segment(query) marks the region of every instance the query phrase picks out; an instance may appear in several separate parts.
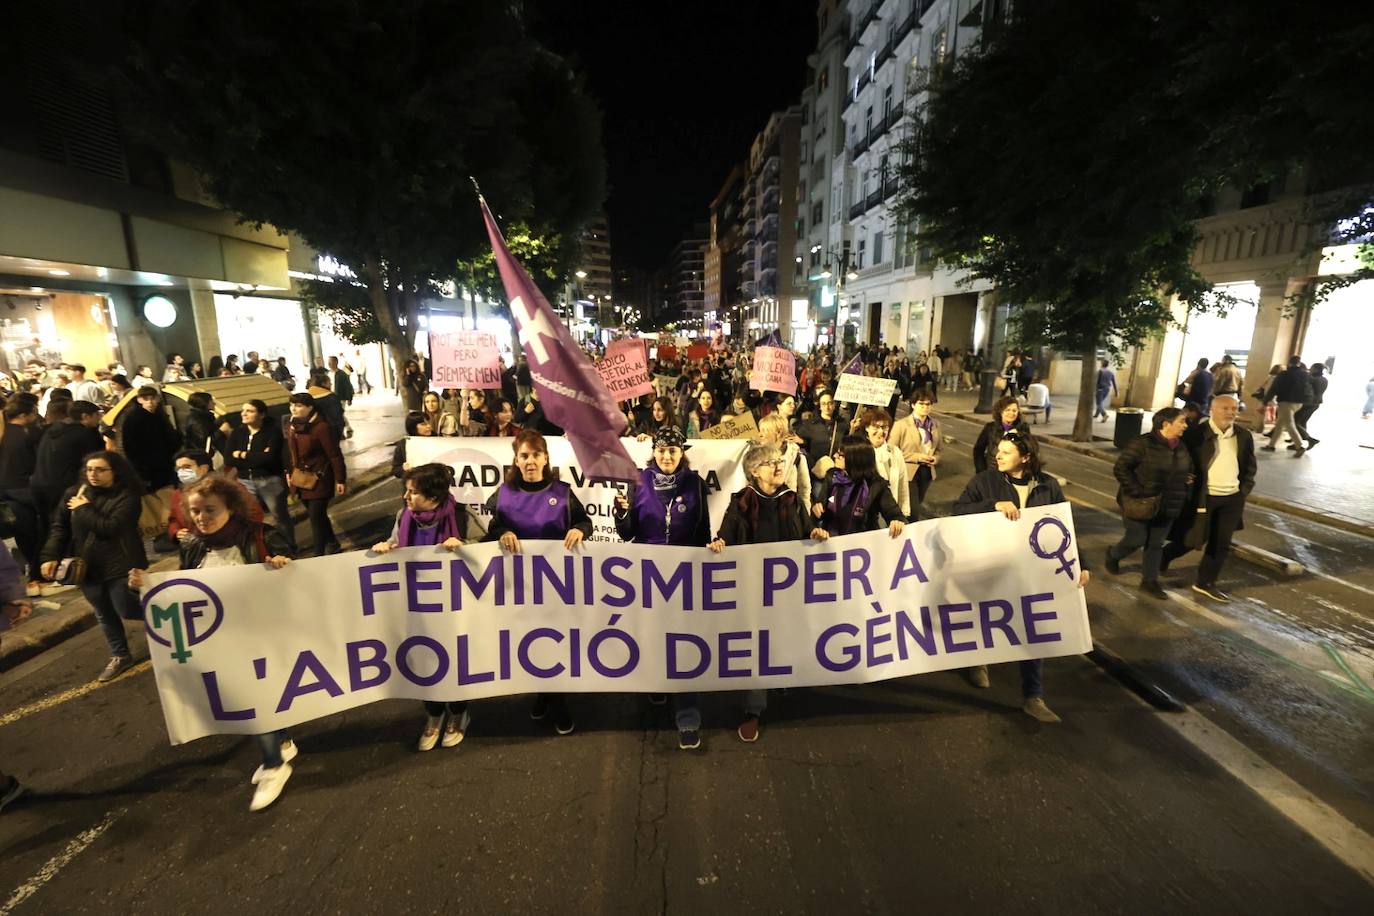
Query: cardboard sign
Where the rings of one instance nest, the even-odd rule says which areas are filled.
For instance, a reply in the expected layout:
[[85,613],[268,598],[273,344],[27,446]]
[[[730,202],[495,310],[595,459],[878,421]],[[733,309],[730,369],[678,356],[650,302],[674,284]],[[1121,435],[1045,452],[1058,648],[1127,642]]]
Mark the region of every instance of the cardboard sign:
[[749,384],[750,388],[761,391],[773,391],[788,394],[795,394],[797,389],[797,381],[795,369],[795,358],[791,351],[780,347],[759,346],[755,348]]
[[471,330],[463,330],[444,334],[431,334],[429,338],[432,361],[431,378],[438,388],[497,389],[502,388],[499,346],[495,334]]
[[893,379],[879,378],[847,373],[842,373],[839,377],[837,388],[834,398],[838,403],[852,403],[884,407],[889,404],[897,386],[897,381]]
[[732,439],[745,439],[754,440],[759,437],[759,430],[751,412],[747,411],[737,416],[723,416],[719,423],[699,433],[700,438],[713,440]]
[[710,350],[709,344],[705,343],[693,343],[687,349],[687,358],[690,360],[700,360],[708,358]]
[[597,365],[597,371],[616,401],[632,400],[646,394],[653,394],[655,390],[648,371],[647,345],[643,340],[626,339],[614,341],[607,346],[605,357]]
[[664,362],[676,360],[678,355],[676,346],[669,344],[662,344],[657,347],[656,354],[657,359]]

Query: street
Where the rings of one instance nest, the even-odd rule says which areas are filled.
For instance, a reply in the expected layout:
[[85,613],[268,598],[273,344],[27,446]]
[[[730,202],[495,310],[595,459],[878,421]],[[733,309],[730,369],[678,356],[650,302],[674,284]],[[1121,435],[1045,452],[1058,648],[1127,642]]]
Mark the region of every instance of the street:
[[[1064,478],[1094,578],[1087,595],[1096,641],[1188,707],[1186,712],[1159,712],[1085,657],[1054,659],[1046,665],[1046,698],[1065,723],[1043,727],[1021,713],[1014,667],[993,668],[991,690],[978,690],[956,671],[868,686],[774,692],[757,745],[735,738],[736,698],[722,693],[705,700],[705,746],[691,753],[678,750],[670,712],[633,695],[575,697],[578,732],[561,738],[527,716],[527,696],[478,702],[465,743],[422,755],[412,749],[423,716],[415,702],[378,703],[293,730],[302,752],[282,800],[260,815],[246,811],[258,755],[252,741],[217,737],[169,748],[151,672],[144,665],[104,687],[90,682],[107,654],[97,629],[89,631],[0,676],[0,760],[34,790],[0,817],[0,914],[52,912],[214,913],[279,908],[305,913],[416,912],[848,912],[972,911],[999,906],[1034,912],[1360,912],[1374,907],[1374,766],[1369,735],[1374,732],[1374,629],[1367,615],[1374,576],[1362,563],[1368,539],[1266,510],[1248,509],[1243,541],[1300,559],[1314,571],[1294,581],[1232,557],[1222,578],[1237,598],[1227,607],[1206,603],[1187,589],[1196,556],[1185,557],[1166,578],[1167,603],[1137,593],[1138,559],[1115,578],[1101,569],[1101,551],[1121,533],[1107,463],[1051,447],[1048,470]],[[385,537],[401,488],[390,478],[336,506],[335,521],[354,547]],[[945,515],[971,472],[972,423],[945,418],[951,442],[925,508]]]

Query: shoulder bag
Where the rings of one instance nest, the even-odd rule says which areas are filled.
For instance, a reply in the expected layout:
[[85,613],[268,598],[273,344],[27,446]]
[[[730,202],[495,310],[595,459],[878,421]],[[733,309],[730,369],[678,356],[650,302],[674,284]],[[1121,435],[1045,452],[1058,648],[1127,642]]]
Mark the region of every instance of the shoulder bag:
[[288,446],[291,454],[292,468],[288,477],[289,486],[302,490],[313,490],[318,484],[320,477],[319,473],[301,465],[296,441],[297,435],[294,429],[288,431]]
[[1133,497],[1122,494],[1120,499],[1123,518],[1139,521],[1150,521],[1158,515],[1162,500],[1162,493],[1146,497]]
[[93,544],[94,536],[93,531],[84,540],[82,548],[73,555],[60,561],[54,576],[54,581],[62,585],[75,586],[82,584],[85,580],[88,568],[85,556]]

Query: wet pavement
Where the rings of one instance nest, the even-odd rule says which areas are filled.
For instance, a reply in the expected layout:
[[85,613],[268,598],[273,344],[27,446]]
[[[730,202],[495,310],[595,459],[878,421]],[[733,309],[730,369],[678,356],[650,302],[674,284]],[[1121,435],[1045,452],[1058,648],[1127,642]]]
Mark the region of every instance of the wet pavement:
[[[1084,554],[1096,570],[1087,597],[1096,640],[1188,705],[1185,713],[1165,713],[1148,706],[1085,658],[1056,659],[1046,665],[1047,700],[1066,722],[1042,727],[1020,712],[1015,669],[993,668],[991,689],[980,692],[954,671],[858,687],[775,692],[757,745],[735,739],[735,699],[726,693],[707,698],[705,749],[679,752],[668,714],[636,697],[611,695],[575,698],[579,730],[562,739],[526,717],[527,697],[482,701],[461,747],[417,755],[418,703],[379,703],[295,729],[302,753],[283,799],[261,815],[246,812],[257,755],[250,741],[217,737],[169,748],[150,671],[142,670],[85,693],[105,654],[98,633],[91,631],[0,677],[0,761],[36,788],[35,796],[0,815],[0,913],[301,911],[533,913],[971,911],[1003,906],[1026,912],[1350,913],[1374,911],[1374,623],[1370,539],[1262,508],[1248,510],[1245,537],[1274,549],[1299,543],[1311,573],[1290,580],[1232,557],[1221,580],[1237,600],[1220,606],[1187,591],[1196,556],[1184,557],[1165,579],[1171,597],[1162,603],[1137,592],[1137,560],[1113,578],[1096,561],[1122,528],[1111,506],[1110,466],[1090,457],[1055,450],[1050,470],[1066,478]],[[332,513],[351,544],[367,545],[387,532],[401,488],[391,480],[338,502]],[[926,507],[945,515],[971,471],[972,424],[946,419],[952,442]]]

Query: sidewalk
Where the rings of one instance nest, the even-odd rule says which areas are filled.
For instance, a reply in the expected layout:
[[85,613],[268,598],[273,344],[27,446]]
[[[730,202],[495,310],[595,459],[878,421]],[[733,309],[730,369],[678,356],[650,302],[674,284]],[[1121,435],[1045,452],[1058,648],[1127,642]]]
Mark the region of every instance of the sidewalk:
[[[394,393],[374,391],[370,396],[357,398],[347,412],[354,435],[341,445],[349,478],[349,495],[355,495],[390,476],[393,444],[404,435],[403,412],[400,400]],[[5,632],[0,642],[0,671],[7,670],[39,654],[43,651],[95,625],[93,610],[76,587],[52,595],[35,599],[35,609],[30,619],[16,629]],[[177,556],[164,554],[150,560],[150,568],[156,571],[176,568]],[[305,519],[304,507],[296,502],[291,508],[292,521],[297,524]]]
[[[1280,442],[1277,452],[1257,451],[1259,466],[1251,502],[1279,511],[1285,511],[1371,537],[1374,532],[1374,421],[1361,421],[1359,417],[1342,418],[1317,410],[1308,429],[1322,444],[1295,460]],[[1071,441],[1077,405],[1076,397],[1051,395],[1051,419],[1028,420],[1037,436],[1045,437],[1048,443],[1107,461],[1114,461],[1118,452],[1112,441],[1117,411],[1109,409],[1107,422],[1094,422],[1094,439],[1090,444]],[[976,422],[988,422],[990,415],[972,413],[978,398],[974,392],[941,392],[934,410]],[[1152,411],[1143,412],[1142,431],[1150,430]],[[1266,444],[1265,437],[1256,437],[1256,448]],[[1249,410],[1243,417],[1254,416]]]

